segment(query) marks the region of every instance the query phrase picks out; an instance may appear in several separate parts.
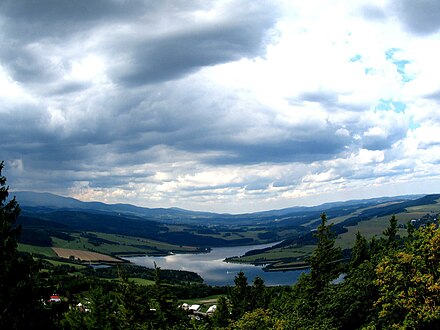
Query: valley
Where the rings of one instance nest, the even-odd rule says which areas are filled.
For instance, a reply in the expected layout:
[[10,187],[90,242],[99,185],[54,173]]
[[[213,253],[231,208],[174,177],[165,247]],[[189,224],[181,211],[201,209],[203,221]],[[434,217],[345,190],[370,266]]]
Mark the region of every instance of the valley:
[[275,246],[249,251],[242,255],[230,255],[225,260],[230,263],[264,265],[265,271],[280,271],[304,269],[308,267],[306,260],[313,252],[316,245],[316,239],[313,234],[319,221],[321,212],[325,212],[336,234],[336,245],[343,250],[343,254],[347,259],[358,231],[368,239],[379,237],[388,225],[390,216],[394,214],[398,220],[398,236],[405,237],[408,222],[428,216],[431,222],[438,218],[440,195],[393,197],[325,204],[314,207],[301,207],[247,214],[235,215],[195,212],[177,209],[149,209],[126,205],[109,205],[101,203],[88,203],[55,195],[25,192],[14,192],[21,204],[22,214],[17,220],[23,227],[19,250],[51,261],[64,259],[64,262],[71,262],[72,255],[55,254],[54,249],[69,249],[100,254],[104,257],[91,260],[82,259],[87,262],[104,263],[111,261],[123,262],[123,256],[165,256],[171,254],[194,253],[205,253],[216,247],[230,247],[272,243]]

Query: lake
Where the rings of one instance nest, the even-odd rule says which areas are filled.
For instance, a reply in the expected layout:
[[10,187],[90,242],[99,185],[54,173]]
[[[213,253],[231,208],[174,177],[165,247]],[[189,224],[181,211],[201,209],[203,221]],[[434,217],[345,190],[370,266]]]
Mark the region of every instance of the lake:
[[250,284],[257,275],[264,280],[266,285],[291,285],[295,283],[299,277],[305,270],[295,270],[283,272],[264,272],[261,266],[257,266],[246,264],[239,264],[227,263],[223,261],[226,257],[240,256],[251,250],[273,246],[276,243],[271,244],[229,247],[213,248],[210,253],[188,254],[175,254],[167,256],[155,257],[150,256],[136,257],[124,257],[124,259],[138,265],[153,268],[155,264],[162,269],[168,269],[192,271],[197,273],[203,278],[205,283],[211,285],[233,285],[235,276],[239,271],[243,271],[247,277]]

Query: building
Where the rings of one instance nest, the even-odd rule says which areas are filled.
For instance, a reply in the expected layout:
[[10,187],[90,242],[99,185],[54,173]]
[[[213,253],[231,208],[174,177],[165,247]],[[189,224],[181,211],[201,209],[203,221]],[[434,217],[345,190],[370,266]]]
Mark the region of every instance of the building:
[[58,295],[55,294],[51,295],[49,300],[48,301],[48,302],[53,303],[57,303],[61,302],[61,297]]

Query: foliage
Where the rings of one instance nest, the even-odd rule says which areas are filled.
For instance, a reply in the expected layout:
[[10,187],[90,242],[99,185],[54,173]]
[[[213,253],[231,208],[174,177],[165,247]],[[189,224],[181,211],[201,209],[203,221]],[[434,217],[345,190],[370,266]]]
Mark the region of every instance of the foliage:
[[213,315],[212,320],[213,325],[217,328],[223,328],[228,326],[230,319],[230,314],[227,299],[223,296],[218,299],[217,304],[217,308]]
[[250,301],[250,288],[247,281],[247,278],[241,270],[235,277],[234,282],[235,284],[233,288],[229,291],[228,296],[231,307],[231,316],[233,319],[237,319],[241,316],[246,312],[249,311],[251,306]]
[[375,283],[379,288],[379,297],[375,305],[379,308],[378,323],[396,328],[427,328],[432,327],[440,321],[440,231],[432,225],[425,228],[421,228],[415,232],[411,243],[404,249],[384,258],[376,268],[377,278]]
[[361,235],[359,231],[358,231],[356,235],[356,239],[352,250],[351,257],[350,265],[351,269],[354,269],[361,265],[364,261],[368,260],[369,258],[368,244],[366,238]]
[[391,216],[389,228],[384,232],[385,239],[374,239],[369,242],[358,233],[351,255],[351,260],[346,266],[345,279],[339,282],[332,282],[340,269],[337,261],[338,252],[334,247],[325,216],[323,216],[321,225],[317,232],[318,246],[311,258],[311,272],[301,277],[291,292],[286,292],[277,298],[273,297],[270,309],[277,320],[283,320],[285,328],[328,329],[384,328],[398,328],[437,329],[440,321],[439,303],[440,295],[439,266],[440,242],[439,229],[433,226],[413,231],[410,239],[402,246],[396,234],[397,219]]
[[396,238],[397,240],[397,219],[394,214],[390,219],[390,224],[388,228],[383,233],[386,238],[385,244],[386,248],[390,249],[394,249],[397,247],[397,243]]
[[229,329],[240,330],[268,330],[273,329],[275,324],[275,320],[271,317],[269,311],[258,308],[252,311],[247,312],[241,316],[238,320],[234,322],[230,325]]
[[319,292],[324,289],[324,287],[339,276],[341,270],[339,264],[341,257],[341,253],[340,248],[335,247],[335,235],[331,230],[332,225],[327,225],[327,218],[325,214],[321,214],[321,224],[318,226],[316,236],[318,240],[318,244],[315,250],[308,260],[311,270],[309,277],[310,277],[311,291]]
[[17,249],[17,244],[21,229],[21,227],[15,225],[20,211],[17,201],[13,198],[7,201],[9,195],[5,177],[1,174],[5,164],[1,161],[0,166],[0,329],[38,328],[45,319],[45,315],[42,311],[42,306],[39,300],[36,283],[38,279],[38,265],[34,263],[31,258],[18,254]]
[[[337,278],[341,271],[340,262],[341,256],[341,252],[339,248],[335,247],[335,235],[331,230],[332,226],[327,224],[327,218],[325,214],[321,214],[321,223],[314,235],[318,241],[317,246],[308,260],[310,264],[310,273],[302,275],[299,279],[292,292],[288,296],[283,299],[288,300],[277,307],[280,317],[287,319],[291,326],[296,328],[313,327],[318,320],[326,320],[324,306],[326,306],[328,298],[328,286],[331,285],[331,281]],[[320,326],[324,326],[321,322]]]

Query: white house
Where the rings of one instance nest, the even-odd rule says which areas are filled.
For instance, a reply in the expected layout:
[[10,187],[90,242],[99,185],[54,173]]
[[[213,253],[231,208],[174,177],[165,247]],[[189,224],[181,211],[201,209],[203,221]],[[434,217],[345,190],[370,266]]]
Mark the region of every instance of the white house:
[[195,312],[199,310],[200,309],[200,305],[196,304],[192,305],[187,309],[190,311]]
[[209,307],[206,313],[207,314],[209,315],[214,313],[216,311],[217,307],[216,305],[213,305]]

